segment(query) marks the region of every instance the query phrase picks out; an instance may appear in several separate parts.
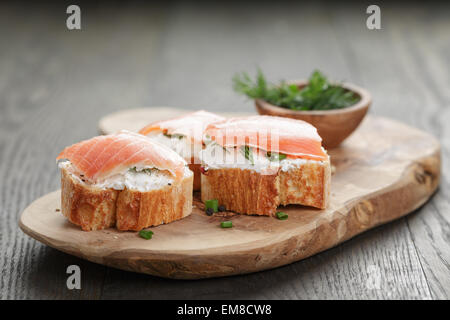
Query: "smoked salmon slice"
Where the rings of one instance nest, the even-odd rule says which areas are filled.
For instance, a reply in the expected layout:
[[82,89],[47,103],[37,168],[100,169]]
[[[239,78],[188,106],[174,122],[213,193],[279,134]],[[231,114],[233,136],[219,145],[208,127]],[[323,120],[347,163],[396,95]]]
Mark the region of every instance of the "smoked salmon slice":
[[270,116],[251,116],[247,117],[232,118],[223,121],[212,123],[205,129],[205,136],[224,147],[237,147],[245,145],[264,150],[268,152],[283,153],[291,157],[318,160],[326,160],[328,156],[323,149],[321,145],[322,140],[315,127],[304,121],[287,118]]
[[168,148],[142,135],[126,131],[122,131],[115,134],[95,137],[91,139],[80,142],[66,148],[58,155],[57,160],[68,159],[76,169],[87,178],[92,181],[98,181],[112,176],[116,174],[122,173],[132,167],[145,168],[155,168],[169,171],[177,180],[183,177],[186,161],[175,152]]
[[148,135],[156,131],[161,131],[167,134],[172,135],[177,134],[185,136],[191,139],[192,142],[197,143],[201,143],[202,141],[204,131],[209,124],[218,121],[226,120],[225,118],[220,116],[203,110],[199,110],[176,118],[155,122],[145,127],[138,132],[141,134]]

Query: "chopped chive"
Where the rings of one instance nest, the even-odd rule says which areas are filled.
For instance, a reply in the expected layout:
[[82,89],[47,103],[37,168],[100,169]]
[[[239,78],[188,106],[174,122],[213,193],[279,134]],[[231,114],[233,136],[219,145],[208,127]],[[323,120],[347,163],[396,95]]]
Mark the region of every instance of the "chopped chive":
[[139,232],[139,236],[147,240],[151,239],[153,234],[154,234],[153,231],[147,230],[142,230],[140,231]]
[[173,134],[172,133],[171,138],[176,138],[180,140],[184,138],[185,136],[181,134]]
[[277,212],[276,215],[279,220],[284,220],[288,219],[288,214],[287,214],[283,212]]
[[230,152],[226,147],[222,146],[218,143],[216,141],[212,141],[208,143],[208,145],[215,146],[217,145],[218,146],[222,148],[225,152],[230,153]]
[[210,200],[206,200],[205,203],[205,208],[206,210],[210,208],[214,211],[212,212],[218,212],[218,200],[216,199],[212,199]]
[[146,168],[141,171],[142,172],[148,174],[150,174],[151,175],[154,169],[155,171],[155,169],[157,170],[159,169],[153,168]]
[[253,155],[252,148],[246,145],[242,147],[242,151],[246,159],[249,160],[252,165],[254,165],[254,160]]
[[280,161],[285,159],[287,155],[280,153],[267,152],[267,156],[270,161]]
[[221,222],[221,227],[224,228],[232,228],[232,221],[223,221],[225,222]]
[[144,168],[139,170],[135,167],[131,167],[130,169],[129,167],[129,171],[133,173],[145,173],[151,175],[153,171],[154,172],[159,171],[159,169],[155,168]]

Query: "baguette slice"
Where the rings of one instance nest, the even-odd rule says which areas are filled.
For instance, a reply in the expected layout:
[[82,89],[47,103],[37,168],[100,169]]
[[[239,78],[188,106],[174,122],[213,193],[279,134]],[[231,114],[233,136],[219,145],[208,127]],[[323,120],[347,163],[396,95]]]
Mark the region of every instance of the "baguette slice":
[[61,168],[61,202],[62,206],[61,210],[63,215],[72,223],[79,226],[86,231],[99,230],[111,227],[115,225],[116,202],[119,191],[111,189],[106,190],[94,187],[88,184],[84,183],[65,168]]
[[194,175],[190,174],[189,176],[184,178],[181,183],[163,187],[161,189],[142,192],[126,189],[120,192],[117,199],[116,218],[116,227],[120,230],[133,230],[137,231],[150,226],[156,226],[162,224],[166,224],[183,218],[191,214],[192,210],[192,201],[193,183]]
[[328,206],[330,196],[331,172],[331,168],[329,156],[326,161],[321,162],[317,161],[309,161],[302,165],[286,171],[279,170],[279,184],[280,204],[284,206],[290,204],[299,204],[324,209]]
[[203,202],[210,199],[216,199],[229,210],[244,214],[265,215],[275,215],[277,207],[281,205],[296,204],[310,206],[322,209],[326,208],[329,202],[331,173],[329,157],[326,161],[308,161],[297,167],[284,171],[280,169],[277,173],[269,175],[260,173],[254,170],[235,168],[226,168],[208,169],[201,177],[202,181],[201,198]]
[[86,231],[103,229],[115,226],[120,230],[133,230],[137,231],[150,226],[155,226],[165,223],[169,223],[187,216],[192,212],[192,195],[193,173],[184,176],[182,181],[160,189],[143,192],[127,189],[123,190],[105,189],[99,188],[84,182],[62,166],[61,171],[61,193],[62,213],[71,222],[79,226]]

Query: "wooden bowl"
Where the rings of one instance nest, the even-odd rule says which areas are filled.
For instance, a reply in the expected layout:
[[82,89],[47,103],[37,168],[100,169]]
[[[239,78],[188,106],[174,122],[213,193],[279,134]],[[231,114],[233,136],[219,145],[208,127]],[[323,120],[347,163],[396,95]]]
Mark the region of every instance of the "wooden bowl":
[[[255,99],[255,105],[259,114],[264,115],[279,116],[303,120],[311,124],[317,128],[319,134],[322,138],[324,147],[329,148],[337,147],[345,139],[357,128],[366,114],[368,109],[371,104],[372,100],[370,93],[364,89],[352,84],[345,83],[340,86],[355,93],[360,97],[360,101],[353,105],[342,109],[325,110],[303,111],[293,110],[277,106],[260,99]],[[300,89],[308,84],[306,80],[301,80],[290,82],[298,85]]]

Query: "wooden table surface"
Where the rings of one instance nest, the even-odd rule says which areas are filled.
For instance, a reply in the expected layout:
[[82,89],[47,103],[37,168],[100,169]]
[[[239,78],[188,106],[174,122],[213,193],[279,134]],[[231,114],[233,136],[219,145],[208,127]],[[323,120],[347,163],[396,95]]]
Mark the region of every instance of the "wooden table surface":
[[[382,30],[367,30],[365,7],[356,3],[347,6],[328,4],[285,4],[255,3],[214,6],[209,2],[196,5],[173,1],[165,6],[134,4],[82,6],[82,31],[68,31],[65,26],[65,5],[15,4],[1,2],[0,8],[0,298],[5,299],[109,299],[113,298],[272,299],[450,299],[450,128],[447,124],[450,119],[450,6],[443,3],[396,5],[381,4]],[[161,105],[183,108],[201,108],[213,111],[253,111],[252,103],[231,90],[231,78],[236,71],[246,70],[253,73],[259,65],[272,80],[306,78],[314,68],[318,68],[334,79],[353,82],[369,89],[375,99],[370,114],[390,117],[435,134],[442,143],[443,172],[440,189],[428,203],[407,217],[365,233],[337,247],[300,262],[276,269],[249,275],[196,281],[175,281],[122,271],[87,262],[47,247],[25,235],[18,227],[19,214],[34,199],[59,188],[59,175],[54,159],[62,147],[97,134],[97,121],[104,115],[125,108]],[[73,263],[81,268],[81,290],[68,290],[66,268]]]

